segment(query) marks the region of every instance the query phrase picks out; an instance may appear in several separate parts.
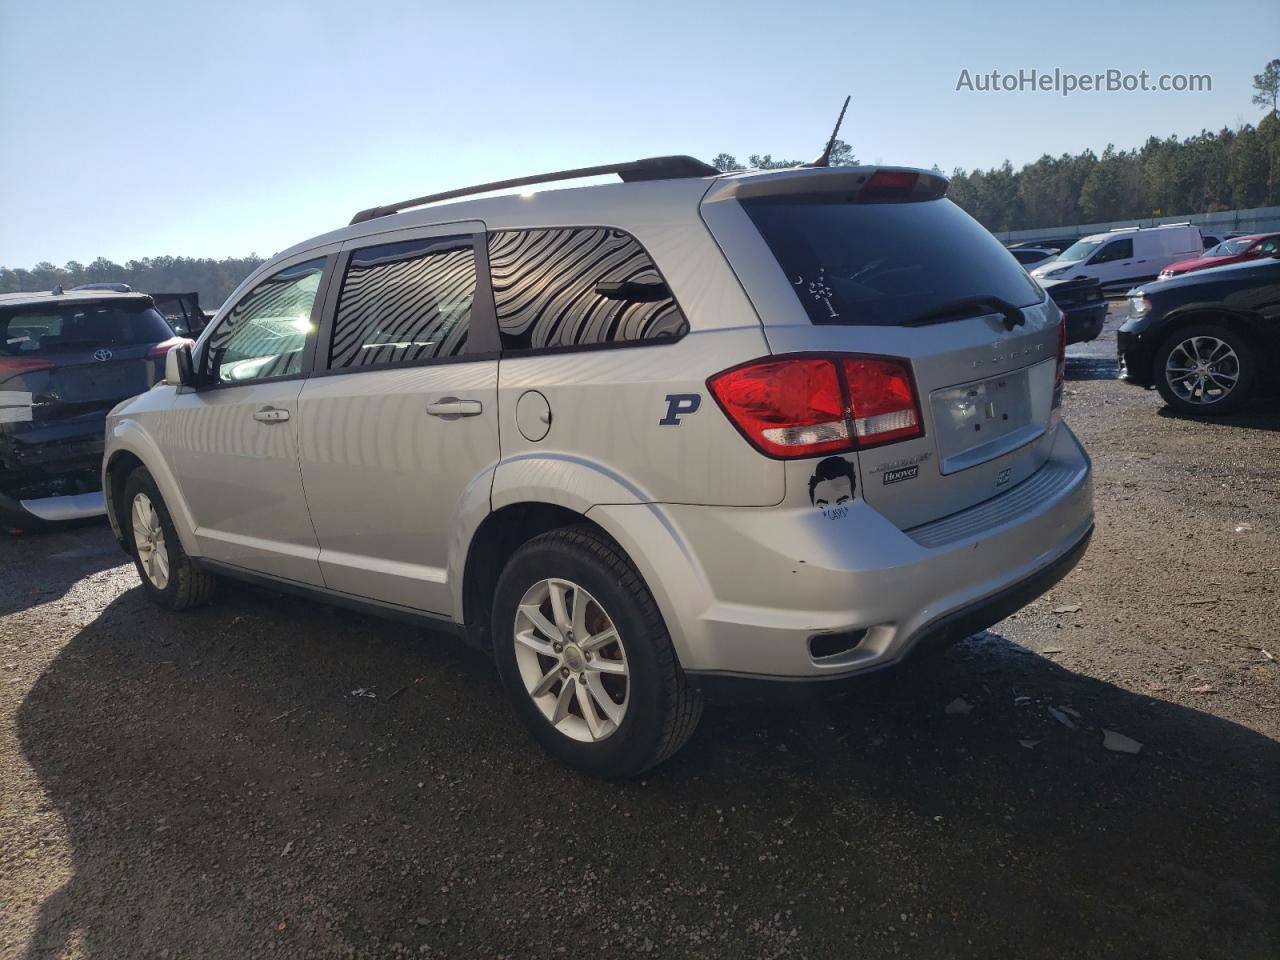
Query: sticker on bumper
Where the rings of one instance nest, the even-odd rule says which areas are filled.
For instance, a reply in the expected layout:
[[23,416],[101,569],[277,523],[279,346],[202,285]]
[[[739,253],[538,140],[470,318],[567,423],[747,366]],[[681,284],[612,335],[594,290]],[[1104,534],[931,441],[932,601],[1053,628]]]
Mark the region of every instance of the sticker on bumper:
[[820,461],[809,481],[809,493],[812,505],[821,510],[828,519],[838,519],[848,514],[847,504],[852,500],[856,489],[856,481],[853,466],[850,462],[839,456],[833,456]]

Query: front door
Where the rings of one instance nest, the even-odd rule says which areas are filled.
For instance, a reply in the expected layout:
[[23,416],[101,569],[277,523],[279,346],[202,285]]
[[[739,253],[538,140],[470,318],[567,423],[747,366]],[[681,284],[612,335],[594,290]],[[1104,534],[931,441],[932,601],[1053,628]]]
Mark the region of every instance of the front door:
[[1109,241],[1093,255],[1090,261],[1091,274],[1101,281],[1103,286],[1126,282],[1140,275],[1142,270],[1142,265],[1135,266],[1133,244],[1133,238],[1126,237]]
[[298,400],[314,347],[314,319],[328,257],[311,255],[270,274],[246,292],[197,349],[198,389],[178,395],[160,438],[196,524],[195,533],[202,556],[268,575],[314,585],[323,584],[317,560],[319,547],[302,488],[298,462]]
[[300,468],[321,548],[319,560],[326,586],[342,593],[450,616],[449,556],[459,521],[488,511],[492,472],[499,456],[497,421],[497,341],[482,245],[483,223],[452,224],[348,243],[335,278],[333,320],[326,319],[314,372],[301,393]]

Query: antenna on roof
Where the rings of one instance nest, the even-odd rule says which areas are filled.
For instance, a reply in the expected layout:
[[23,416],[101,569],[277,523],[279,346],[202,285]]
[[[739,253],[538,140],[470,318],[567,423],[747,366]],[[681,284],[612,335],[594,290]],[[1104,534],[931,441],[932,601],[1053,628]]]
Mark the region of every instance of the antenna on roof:
[[823,152],[819,158],[811,163],[803,166],[812,167],[829,167],[831,155],[835,145],[838,133],[851,98],[851,96],[847,96],[841,109],[834,128]]

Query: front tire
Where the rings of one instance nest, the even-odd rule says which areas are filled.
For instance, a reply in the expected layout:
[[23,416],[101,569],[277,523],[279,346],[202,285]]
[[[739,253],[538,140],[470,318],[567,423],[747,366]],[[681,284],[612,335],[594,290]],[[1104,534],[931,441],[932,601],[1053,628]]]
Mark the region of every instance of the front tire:
[[536,537],[515,551],[499,579],[492,609],[495,659],[516,713],[539,744],[563,763],[605,778],[630,778],[662,762],[684,745],[698,724],[703,706],[701,691],[690,685],[678,662],[663,620],[643,579],[619,546],[593,527],[575,525]]
[[205,604],[213,597],[217,583],[216,577],[198,568],[184,551],[168,509],[153,478],[145,467],[139,466],[130,474],[124,486],[123,507],[120,520],[144,590],[152,602],[167,610],[177,611]]
[[1161,395],[1169,406],[1181,413],[1193,415],[1215,415],[1233,412],[1249,399],[1256,377],[1256,355],[1253,342],[1233,328],[1213,323],[1203,323],[1179,329],[1168,336],[1157,351],[1154,363],[1154,380]]

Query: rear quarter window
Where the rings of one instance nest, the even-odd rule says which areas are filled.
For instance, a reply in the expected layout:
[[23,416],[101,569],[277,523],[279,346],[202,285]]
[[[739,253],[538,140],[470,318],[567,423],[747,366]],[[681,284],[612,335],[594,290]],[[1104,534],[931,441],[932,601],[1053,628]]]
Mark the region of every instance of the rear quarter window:
[[686,320],[655,264],[636,239],[622,231],[601,227],[562,228],[502,231],[489,234],[489,266],[503,351],[536,351],[609,346],[678,339],[689,329]]
[[1042,302],[1043,293],[1014,257],[984,228],[949,200],[888,203],[864,203],[823,195],[744,199],[745,209],[778,262],[813,324],[905,325],[950,303],[974,298],[996,298],[1019,308]]

